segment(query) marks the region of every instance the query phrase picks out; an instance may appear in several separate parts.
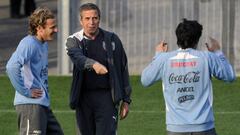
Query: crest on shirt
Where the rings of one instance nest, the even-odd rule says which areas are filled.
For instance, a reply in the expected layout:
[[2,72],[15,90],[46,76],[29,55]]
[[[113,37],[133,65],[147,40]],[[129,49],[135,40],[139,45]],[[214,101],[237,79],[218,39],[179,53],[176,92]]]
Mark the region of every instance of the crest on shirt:
[[[115,42],[111,42],[112,50],[115,51]],[[103,42],[102,46],[103,44],[103,48],[106,52],[107,48],[106,50],[106,44],[104,40]]]

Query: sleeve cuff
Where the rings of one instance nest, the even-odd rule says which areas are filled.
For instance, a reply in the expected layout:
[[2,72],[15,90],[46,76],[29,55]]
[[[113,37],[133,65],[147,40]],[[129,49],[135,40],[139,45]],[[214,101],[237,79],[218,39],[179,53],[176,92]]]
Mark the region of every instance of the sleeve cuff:
[[124,99],[123,102],[125,102],[129,104],[131,103],[131,99]]

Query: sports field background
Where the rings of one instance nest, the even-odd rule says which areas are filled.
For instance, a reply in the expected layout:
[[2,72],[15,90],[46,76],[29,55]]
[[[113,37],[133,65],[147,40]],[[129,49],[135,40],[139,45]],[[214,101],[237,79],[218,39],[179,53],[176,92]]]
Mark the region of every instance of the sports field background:
[[[124,120],[119,122],[118,131],[118,135],[166,135],[165,127],[165,111],[164,102],[162,94],[161,82],[158,83],[148,88],[144,88],[140,83],[140,76],[131,76],[131,82],[133,89],[132,97],[133,101],[131,105],[129,116]],[[219,81],[214,79],[213,83],[214,89],[214,108],[216,123],[216,129],[219,135],[240,135],[240,82],[238,77],[238,80],[230,84]],[[51,106],[64,131],[65,135],[76,135],[75,115],[73,111],[69,109],[68,104],[69,89],[71,80],[71,77],[49,76],[49,85],[51,97]],[[17,120],[16,113],[12,104],[14,96],[14,90],[6,76],[0,76],[0,135],[17,135]]]

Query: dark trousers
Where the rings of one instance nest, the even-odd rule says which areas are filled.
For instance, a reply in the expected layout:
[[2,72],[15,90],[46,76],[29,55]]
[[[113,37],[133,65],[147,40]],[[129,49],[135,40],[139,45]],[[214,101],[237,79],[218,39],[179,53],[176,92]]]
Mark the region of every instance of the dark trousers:
[[82,95],[80,105],[76,110],[76,114],[77,122],[80,134],[83,135],[116,135],[117,124],[118,116],[118,110],[114,105],[112,101],[111,94],[110,90],[103,89],[100,89],[96,90],[90,90],[86,92],[83,92]]
[[167,134],[168,135],[217,135],[216,130],[215,132],[215,128],[205,131],[197,132],[185,132],[181,133],[177,132],[172,132],[168,131]]

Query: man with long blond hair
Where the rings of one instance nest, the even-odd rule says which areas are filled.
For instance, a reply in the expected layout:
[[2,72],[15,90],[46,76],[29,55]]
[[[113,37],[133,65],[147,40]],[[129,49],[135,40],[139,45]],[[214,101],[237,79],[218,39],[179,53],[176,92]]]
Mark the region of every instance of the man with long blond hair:
[[37,9],[33,12],[29,18],[29,34],[21,40],[16,50],[12,55],[8,62],[6,67],[9,78],[12,84],[16,91],[15,94],[14,105],[16,109],[18,116],[18,126],[20,135],[59,135],[63,135],[63,132],[60,126],[52,112],[50,108],[50,103],[48,85],[48,45],[47,41],[53,40],[53,35],[57,32],[56,21],[54,15],[48,8],[43,7]]

